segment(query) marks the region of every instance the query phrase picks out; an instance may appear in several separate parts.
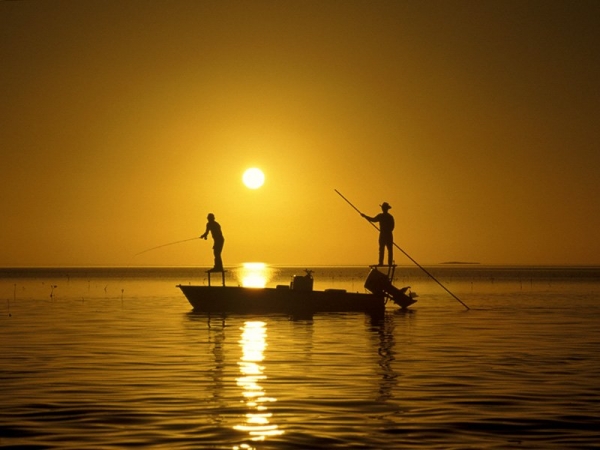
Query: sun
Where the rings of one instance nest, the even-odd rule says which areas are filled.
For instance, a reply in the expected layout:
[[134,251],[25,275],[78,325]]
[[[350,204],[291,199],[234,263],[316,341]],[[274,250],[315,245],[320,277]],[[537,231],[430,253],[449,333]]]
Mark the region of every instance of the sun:
[[265,178],[264,174],[260,169],[256,168],[249,168],[244,172],[243,177],[243,182],[248,188],[253,189],[257,189],[261,187],[264,183]]

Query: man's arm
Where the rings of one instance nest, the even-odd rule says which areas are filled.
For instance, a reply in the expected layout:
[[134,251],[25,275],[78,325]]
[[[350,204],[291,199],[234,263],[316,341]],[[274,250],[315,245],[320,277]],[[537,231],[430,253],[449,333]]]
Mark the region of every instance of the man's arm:
[[206,228],[205,233],[201,235],[200,238],[206,240],[207,238],[207,236],[209,232],[209,227],[207,223]]

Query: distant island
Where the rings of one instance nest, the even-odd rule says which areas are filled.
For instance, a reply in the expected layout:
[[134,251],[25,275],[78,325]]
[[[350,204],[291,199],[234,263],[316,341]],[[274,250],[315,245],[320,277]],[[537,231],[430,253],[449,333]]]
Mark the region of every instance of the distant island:
[[449,261],[447,262],[443,262],[439,264],[452,265],[474,265],[481,264],[478,262],[471,262],[453,261]]

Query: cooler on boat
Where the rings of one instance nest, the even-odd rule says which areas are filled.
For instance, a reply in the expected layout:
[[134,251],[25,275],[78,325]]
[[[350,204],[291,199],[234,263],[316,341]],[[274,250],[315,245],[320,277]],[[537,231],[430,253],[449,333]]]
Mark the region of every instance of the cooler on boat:
[[295,275],[293,276],[290,287],[294,291],[304,291],[304,292],[313,290],[313,284],[312,271],[306,270],[307,274],[303,276]]

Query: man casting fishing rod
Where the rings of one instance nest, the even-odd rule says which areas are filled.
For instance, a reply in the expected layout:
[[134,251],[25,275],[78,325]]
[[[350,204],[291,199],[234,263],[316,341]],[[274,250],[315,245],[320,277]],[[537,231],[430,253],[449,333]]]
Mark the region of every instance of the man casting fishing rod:
[[206,240],[209,232],[210,232],[213,238],[214,242],[213,250],[214,252],[214,267],[209,271],[214,272],[223,272],[223,265],[221,257],[221,253],[224,245],[224,238],[222,233],[220,224],[216,222],[214,214],[209,213],[207,217],[208,221],[206,227],[206,231],[199,237]]
[[391,207],[386,201],[381,206],[382,211],[383,212],[374,217],[370,217],[362,213],[361,216],[371,222],[379,222],[380,226],[379,243],[379,259],[378,265],[383,267],[384,254],[386,247],[388,252],[388,266],[393,266],[393,232],[395,225],[394,217],[388,212]]

